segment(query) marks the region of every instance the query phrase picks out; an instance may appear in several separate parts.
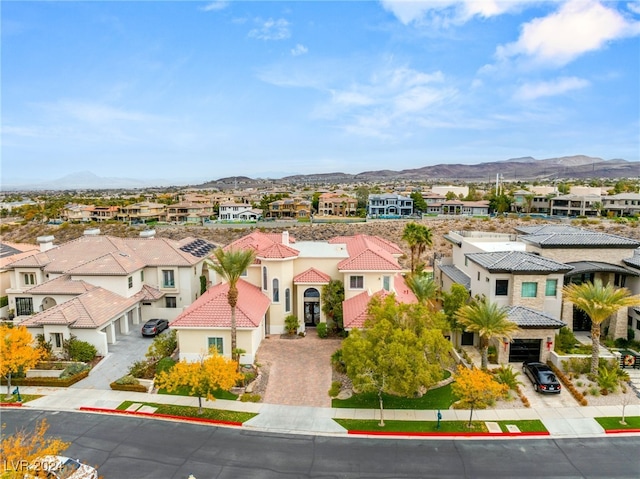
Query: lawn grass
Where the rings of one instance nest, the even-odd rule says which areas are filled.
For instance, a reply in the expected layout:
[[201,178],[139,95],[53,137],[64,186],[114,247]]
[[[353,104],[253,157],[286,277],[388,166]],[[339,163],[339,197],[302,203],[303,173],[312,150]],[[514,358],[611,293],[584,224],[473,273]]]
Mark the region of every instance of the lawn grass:
[[605,430],[626,429],[640,429],[640,416],[625,417],[626,425],[620,424],[621,416],[617,416],[615,417],[596,417],[595,419]]
[[[170,392],[165,389],[159,389],[157,394],[174,395],[181,396],[198,397],[195,395],[191,394],[188,387],[180,387],[175,390]],[[212,395],[217,399],[231,400],[233,401],[237,400],[238,396],[228,391],[217,389]]]
[[[429,391],[420,398],[407,398],[385,394],[383,394],[383,404],[385,409],[414,409],[418,410],[439,409],[448,409],[457,399],[453,394],[451,387],[451,383],[442,387],[435,389]],[[338,399],[332,399],[332,407],[337,408],[379,409],[379,400],[376,393],[362,393],[360,394],[355,394],[350,398],[342,400]]]
[[[253,413],[204,408],[202,410],[202,414],[198,414],[198,407],[149,403],[144,403],[136,403],[156,408],[156,413],[184,417],[191,417],[201,419],[209,419],[225,421],[230,421],[243,423],[258,414]],[[125,401],[116,408],[118,410],[126,410],[129,406],[137,402],[131,401]]]
[[[41,395],[37,395],[21,394],[21,399],[22,399],[21,403],[25,403],[39,398],[43,396]],[[0,402],[5,403],[17,403],[19,402],[17,396],[18,395],[12,395],[12,397],[8,399],[4,395],[0,395]]]
[[[437,421],[399,421],[393,420],[385,421],[385,427],[379,427],[379,420],[363,420],[341,419],[333,419],[349,431],[396,432],[419,433],[467,433],[471,432],[478,433],[484,433],[488,432],[484,421],[472,421],[472,428],[468,427],[468,421],[441,421],[439,430],[437,426]],[[521,432],[545,432],[547,431],[541,421],[537,420],[519,420],[515,421],[497,421],[503,432],[508,432],[506,425],[517,425]]]

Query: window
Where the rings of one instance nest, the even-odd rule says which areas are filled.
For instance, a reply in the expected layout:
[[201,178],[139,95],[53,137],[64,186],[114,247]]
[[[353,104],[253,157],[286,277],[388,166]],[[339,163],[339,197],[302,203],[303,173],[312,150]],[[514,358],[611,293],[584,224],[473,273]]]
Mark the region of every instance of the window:
[[267,291],[267,269],[268,268],[264,267],[263,268],[262,274],[263,273],[262,283],[263,290]]
[[521,297],[536,297],[537,295],[537,282],[523,282],[522,285],[521,293]]
[[383,276],[382,281],[383,279],[383,289],[386,291],[390,291],[390,276]]
[[165,298],[165,307],[168,308],[176,308],[177,306],[177,304],[176,297],[168,296],[166,297]]
[[272,282],[272,299],[274,303],[280,302],[279,301],[279,280],[275,278],[274,278]]
[[478,270],[477,275],[477,279],[479,282],[481,274]]
[[557,293],[557,279],[548,279],[546,282],[545,292],[545,296],[550,296],[555,297]]
[[133,287],[133,279],[130,275],[130,277],[128,277],[128,287],[129,289]]
[[62,349],[63,347],[63,334],[61,333],[51,333],[50,335],[51,339],[50,340],[54,349]]
[[468,266],[468,259],[465,255],[465,266]]
[[350,276],[350,289],[364,289],[364,277],[362,276]]
[[285,291],[285,312],[290,312],[291,310],[291,293],[289,288],[286,288]]
[[208,340],[208,348],[209,352],[214,346],[219,354],[223,354],[223,338],[219,337],[209,337]]
[[174,271],[172,270],[162,270],[163,279],[163,283],[162,283],[164,288],[171,288],[175,287]]
[[246,269],[241,273],[241,277],[246,277],[248,274],[248,270]]
[[23,279],[24,285],[34,285],[36,284],[35,279],[35,274],[33,273],[26,273],[23,275]]
[[141,282],[144,282],[144,272],[142,269],[140,273],[140,278]]
[[16,298],[16,314],[19,316],[25,315],[29,315],[33,314],[33,305],[32,298]]
[[495,285],[495,295],[498,296],[507,296],[508,294],[508,289],[509,281],[505,279],[497,279]]

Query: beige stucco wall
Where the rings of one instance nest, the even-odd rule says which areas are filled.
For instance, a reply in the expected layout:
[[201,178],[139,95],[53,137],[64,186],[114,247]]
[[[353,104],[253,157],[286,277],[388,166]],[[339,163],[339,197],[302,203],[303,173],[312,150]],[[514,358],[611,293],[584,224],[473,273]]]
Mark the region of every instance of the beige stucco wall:
[[526,247],[528,252],[537,253],[546,258],[552,259],[559,262],[565,263],[579,261],[596,261],[609,263],[613,264],[622,265],[622,259],[631,257],[633,254],[633,249],[625,248],[539,248],[528,243]]
[[[223,338],[223,355],[230,359],[231,357],[231,332],[229,329],[213,328],[176,328],[178,341],[179,353],[179,358],[189,361],[198,361],[202,356],[207,355],[208,337],[219,337]],[[248,364],[255,362],[255,356],[261,341],[264,337],[264,320],[259,327],[250,329],[239,328],[237,331],[237,347],[246,351],[241,358],[241,363]]]

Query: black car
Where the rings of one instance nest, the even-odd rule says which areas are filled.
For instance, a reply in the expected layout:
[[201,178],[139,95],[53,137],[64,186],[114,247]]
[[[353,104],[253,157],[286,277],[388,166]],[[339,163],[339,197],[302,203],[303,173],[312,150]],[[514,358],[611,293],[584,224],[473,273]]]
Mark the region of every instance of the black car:
[[150,319],[143,325],[141,331],[143,336],[155,336],[163,331],[169,327],[169,321],[165,319]]
[[543,363],[539,362],[523,362],[523,369],[525,374],[532,382],[536,391],[542,393],[561,393],[561,385],[550,367]]

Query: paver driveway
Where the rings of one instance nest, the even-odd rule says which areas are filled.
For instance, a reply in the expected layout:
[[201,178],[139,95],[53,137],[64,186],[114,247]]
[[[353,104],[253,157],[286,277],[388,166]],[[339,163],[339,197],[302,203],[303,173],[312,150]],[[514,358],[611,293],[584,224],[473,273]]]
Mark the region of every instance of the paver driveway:
[[283,339],[276,335],[272,335],[262,341],[257,353],[257,362],[269,366],[269,376],[267,388],[263,398],[264,403],[288,405],[303,405],[317,407],[331,407],[331,399],[328,395],[332,379],[332,370],[330,360],[331,355],[339,348],[341,343],[341,339],[319,339],[314,329],[309,329],[306,337],[294,339]]

